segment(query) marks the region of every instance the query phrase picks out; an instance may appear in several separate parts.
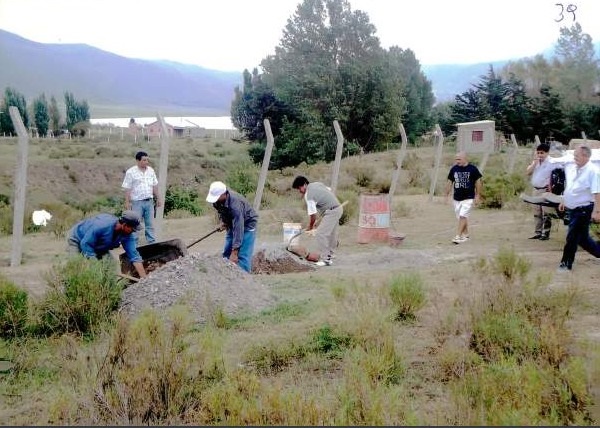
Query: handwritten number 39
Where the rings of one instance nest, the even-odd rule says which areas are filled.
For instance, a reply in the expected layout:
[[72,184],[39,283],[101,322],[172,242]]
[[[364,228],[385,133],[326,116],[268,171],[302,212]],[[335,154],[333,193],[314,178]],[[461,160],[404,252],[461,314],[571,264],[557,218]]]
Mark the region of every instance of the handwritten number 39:
[[[577,10],[577,6],[573,4],[568,4],[566,8],[566,12],[572,14],[573,16],[573,21],[577,20],[576,19],[575,12]],[[565,17],[564,15],[565,9],[562,3],[556,3],[555,5],[559,7],[560,7],[559,19],[555,19],[555,22],[561,22]]]

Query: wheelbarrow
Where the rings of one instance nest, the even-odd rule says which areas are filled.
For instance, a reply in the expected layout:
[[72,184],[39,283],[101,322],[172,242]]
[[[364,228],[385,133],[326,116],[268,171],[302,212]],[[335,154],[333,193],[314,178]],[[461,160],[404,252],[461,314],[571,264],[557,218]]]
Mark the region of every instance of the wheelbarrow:
[[[169,262],[176,259],[187,255],[189,248],[212,235],[221,229],[217,228],[186,246],[181,239],[174,239],[138,246],[137,249],[143,260],[143,264],[146,271],[148,273]],[[119,276],[132,280],[139,280],[139,275],[125,253],[121,253],[119,257],[121,273]]]

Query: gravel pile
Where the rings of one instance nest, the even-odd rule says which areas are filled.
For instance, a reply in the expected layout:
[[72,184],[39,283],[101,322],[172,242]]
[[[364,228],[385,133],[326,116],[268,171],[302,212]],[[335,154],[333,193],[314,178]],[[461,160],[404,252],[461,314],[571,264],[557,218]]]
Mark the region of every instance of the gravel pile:
[[209,255],[194,253],[169,262],[154,271],[145,278],[131,285],[123,291],[120,311],[130,316],[137,315],[146,308],[164,310],[174,305],[184,303],[189,307],[197,320],[202,323],[219,308],[226,314],[230,316],[242,313],[255,313],[274,305],[276,300],[269,291],[267,286],[260,282],[260,277],[248,274],[237,266],[224,259],[219,255]]

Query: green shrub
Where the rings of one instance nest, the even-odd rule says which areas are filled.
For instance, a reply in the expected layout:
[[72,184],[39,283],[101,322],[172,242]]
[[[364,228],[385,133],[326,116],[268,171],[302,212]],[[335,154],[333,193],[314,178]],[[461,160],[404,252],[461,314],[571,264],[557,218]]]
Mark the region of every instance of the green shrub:
[[514,198],[526,189],[526,180],[522,174],[515,174],[509,175],[505,173],[501,173],[499,174],[489,174],[483,179],[482,198],[481,206],[485,208],[501,208],[509,201]]
[[8,235],[12,234],[12,230],[13,224],[12,220],[13,218],[13,210],[11,206],[4,206],[0,205],[0,235]]
[[333,330],[329,325],[325,325],[315,331],[311,339],[311,350],[318,354],[323,354],[335,358],[340,357],[343,350],[349,347],[353,342],[352,337],[346,334],[341,334],[333,331]]
[[16,337],[22,335],[26,327],[28,316],[28,296],[27,292],[21,289],[5,278],[0,275],[0,336],[7,338],[12,337]]
[[389,286],[389,295],[396,312],[395,319],[399,321],[408,320],[412,320],[416,318],[416,312],[424,306],[425,302],[425,294],[423,285],[423,281],[419,274],[415,273],[410,273],[394,277]]
[[200,216],[204,214],[205,210],[205,205],[199,196],[198,192],[194,189],[190,189],[179,187],[169,186],[166,191],[164,209],[164,215],[166,215],[170,212],[176,210],[185,210],[196,216]]
[[146,311],[131,321],[122,317],[117,318],[105,359],[97,369],[97,382],[91,397],[82,398],[80,405],[92,406],[94,420],[101,425],[119,423],[129,425],[177,425],[191,423],[189,418],[199,411],[203,391],[224,378],[223,362],[219,357],[222,351],[219,337],[210,329],[203,330],[193,336],[194,324],[189,312],[175,307],[166,313],[168,319],[163,319],[154,311]]
[[355,184],[360,187],[369,187],[373,180],[375,175],[375,170],[369,166],[361,165],[354,168],[350,171],[355,180]]
[[226,185],[231,189],[240,194],[247,196],[255,192],[257,185],[258,170],[254,165],[249,162],[239,162],[231,165],[231,168],[225,180]]
[[250,366],[255,368],[260,374],[273,374],[281,371],[296,361],[303,359],[308,353],[307,347],[303,344],[299,344],[292,340],[284,343],[277,343],[273,342],[262,345],[256,344],[250,347],[244,356],[244,362]]
[[536,329],[523,315],[512,313],[499,313],[489,312],[484,314],[474,323],[470,346],[476,353],[480,355],[487,361],[496,361],[503,357],[509,357],[513,356],[519,361],[524,361],[525,359],[534,358],[539,354],[539,342]]
[[108,259],[99,260],[87,259],[82,256],[71,257],[64,265],[55,265],[46,277],[50,288],[42,300],[35,307],[36,322],[35,329],[39,334],[60,334],[68,332],[75,332],[83,334],[94,333],[96,328],[100,326],[108,320],[112,312],[118,307],[124,283],[117,278],[114,260]]
[[494,273],[499,274],[507,280],[512,281],[525,278],[529,272],[531,267],[531,262],[525,258],[520,256],[512,249],[502,247],[498,251],[491,264]]
[[402,169],[407,175],[407,188],[424,189],[428,188],[429,177],[428,173],[424,166],[422,161],[415,152],[408,152],[402,164]]

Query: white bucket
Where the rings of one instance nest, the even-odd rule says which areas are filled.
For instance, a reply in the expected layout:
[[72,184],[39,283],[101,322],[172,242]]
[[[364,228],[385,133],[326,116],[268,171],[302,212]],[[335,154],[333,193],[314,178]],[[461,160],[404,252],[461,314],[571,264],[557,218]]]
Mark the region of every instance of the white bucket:
[[[302,229],[301,223],[283,223],[283,241],[285,244],[289,244],[291,238],[300,233]],[[299,244],[300,237],[296,237],[293,242],[294,246]]]

